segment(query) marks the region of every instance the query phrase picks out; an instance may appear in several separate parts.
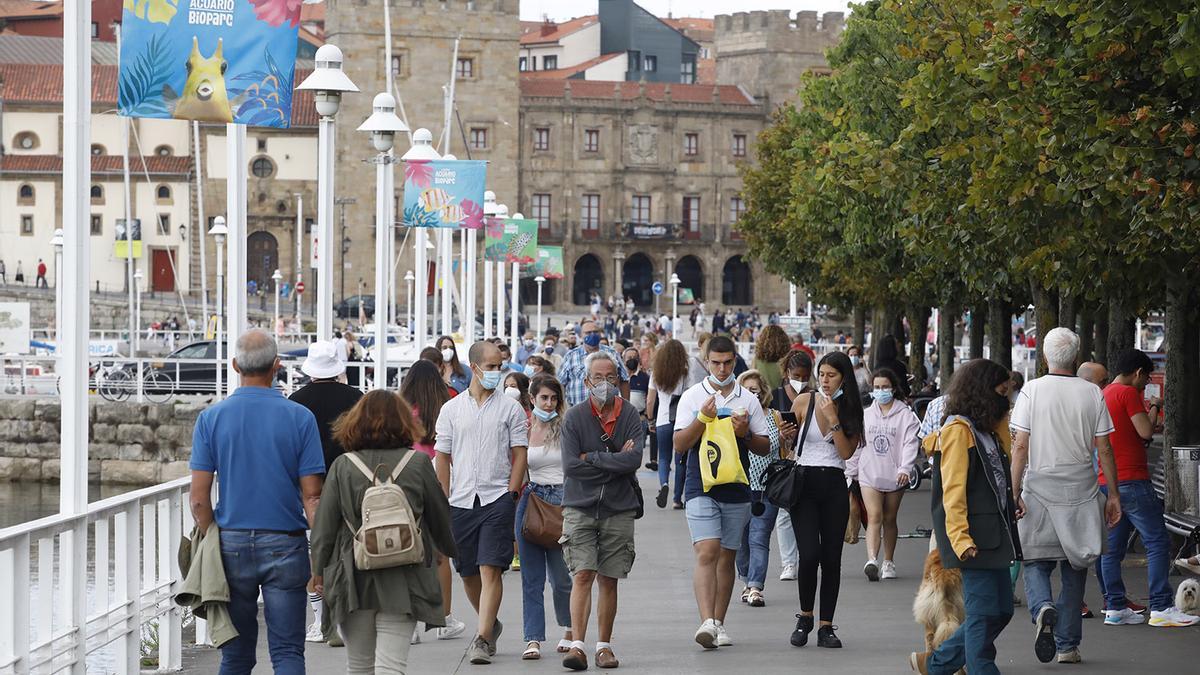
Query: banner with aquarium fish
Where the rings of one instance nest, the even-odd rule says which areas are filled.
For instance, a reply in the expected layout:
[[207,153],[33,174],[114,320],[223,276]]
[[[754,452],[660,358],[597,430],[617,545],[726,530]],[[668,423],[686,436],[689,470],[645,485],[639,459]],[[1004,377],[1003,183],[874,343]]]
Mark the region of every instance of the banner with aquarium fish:
[[534,279],[539,276],[549,279],[562,279],[565,275],[564,270],[563,247],[559,246],[537,246],[537,257],[533,264],[525,266],[521,271],[522,278]]
[[413,227],[481,229],[484,223],[483,202],[486,177],[486,162],[466,160],[439,160],[427,161],[404,161],[404,191],[402,223],[406,226]]
[[536,262],[538,247],[537,243],[538,221],[531,219],[503,219],[489,218],[486,222],[484,259],[493,262],[520,263],[526,265]]
[[301,2],[297,0],[123,0],[119,85],[119,113],[127,117],[180,119],[279,128],[290,127]]

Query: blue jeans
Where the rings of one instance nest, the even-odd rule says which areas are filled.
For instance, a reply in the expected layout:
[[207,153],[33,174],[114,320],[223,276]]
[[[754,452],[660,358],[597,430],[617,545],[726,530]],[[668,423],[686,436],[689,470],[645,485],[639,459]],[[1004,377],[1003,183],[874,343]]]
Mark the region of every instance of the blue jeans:
[[[1096,573],[1105,597],[1106,609],[1119,610],[1127,606],[1125,587],[1122,577],[1121,562],[1125,555],[1131,530],[1136,529],[1147,549],[1147,573],[1151,611],[1162,611],[1174,605],[1173,594],[1168,578],[1171,564],[1170,537],[1165,527],[1162,503],[1149,479],[1119,482],[1123,517],[1119,523],[1108,531],[1107,549],[1096,565]],[[1107,495],[1107,487],[1101,486],[1101,490]]]
[[659,485],[668,485],[672,465],[675,469],[674,503],[682,503],[685,474],[685,468],[686,454],[678,454],[673,451],[673,425],[658,425],[655,430],[657,439],[658,451],[658,465]]
[[[1078,647],[1082,636],[1082,605],[1088,570],[1075,570],[1067,560],[1057,561],[1027,561],[1023,562],[1026,599],[1034,623],[1042,606],[1053,605],[1057,608],[1057,623],[1055,627],[1055,644],[1059,653]],[[1062,587],[1057,602],[1052,598],[1051,577],[1056,566],[1061,570]]]
[[962,569],[965,619],[958,629],[929,655],[926,668],[930,675],[950,675],[965,666],[971,675],[998,675],[1000,671],[995,664],[996,650],[994,642],[1012,618],[1013,610],[1011,574],[1009,568],[997,569]]
[[563,494],[563,485],[542,485],[530,483],[516,506],[515,535],[521,562],[520,572],[522,587],[524,640],[544,642],[546,638],[545,623],[544,588],[548,575],[551,583],[556,621],[560,627],[567,628],[571,627],[570,602],[572,582],[560,548],[548,549],[526,539],[521,532],[530,492],[536,493],[539,498],[550,504],[561,505]]
[[286,534],[226,530],[220,532],[222,560],[230,592],[228,607],[233,625],[239,633],[238,637],[222,646],[221,675],[249,675],[255,666],[258,631],[258,600],[260,589],[263,597],[270,656],[274,673],[293,675],[305,673],[304,650],[307,593],[306,586],[311,576],[307,539],[303,536],[290,536]]
[[736,568],[739,577],[745,580],[746,585],[761,590],[765,587],[766,574],[769,561],[770,541],[778,513],[778,508],[763,497],[762,491],[752,491],[752,504],[761,500],[765,508],[761,516],[752,516],[743,531],[742,544],[736,555]]

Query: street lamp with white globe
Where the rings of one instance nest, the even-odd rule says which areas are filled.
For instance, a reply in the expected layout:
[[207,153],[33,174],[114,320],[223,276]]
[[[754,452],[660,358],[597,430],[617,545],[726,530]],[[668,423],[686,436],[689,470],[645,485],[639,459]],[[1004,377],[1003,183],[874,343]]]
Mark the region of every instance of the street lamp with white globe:
[[334,196],[334,123],[343,93],[358,92],[358,88],[342,70],[343,56],[339,48],[331,44],[325,44],[317,50],[314,60],[314,70],[296,89],[312,91],[316,110],[320,117],[318,137],[318,160],[317,285],[314,291],[317,295],[317,339],[326,341],[332,339],[333,312],[332,219]]
[[224,341],[222,335],[224,319],[224,279],[225,275],[224,258],[224,248],[228,231],[224,216],[219,215],[214,217],[213,224],[208,233],[213,237],[216,245],[217,269],[216,325],[214,333],[216,349],[216,359],[215,394],[219,399],[222,395],[222,381]]
[[373,161],[376,165],[376,226],[375,287],[376,308],[374,320],[375,324],[375,389],[385,389],[387,385],[387,342],[389,322],[388,301],[389,295],[388,284],[391,261],[389,203],[387,172],[391,171],[392,158],[389,153],[393,147],[396,133],[410,130],[395,114],[396,102],[391,94],[383,92],[376,95],[373,101],[371,116],[356,130],[370,133],[372,145],[378,154]]
[[279,327],[280,317],[280,293],[283,276],[280,269],[276,269],[271,278],[273,282],[274,306],[274,312],[272,328],[272,332],[278,336],[282,336],[282,332]]
[[413,330],[413,303],[414,299],[413,294],[413,284],[415,276],[411,269],[406,272],[404,279],[407,286],[406,325],[410,338],[415,338],[415,334]]
[[538,275],[534,280],[537,285],[537,319],[536,338],[540,344],[542,337],[542,299],[543,285],[546,280],[544,276]]
[[141,332],[142,322],[141,317],[142,295],[142,282],[144,277],[142,269],[135,270],[134,278],[136,291],[135,320],[134,324],[136,328],[134,336],[134,351],[135,357],[140,351]]
[[64,243],[64,234],[62,228],[54,230],[54,234],[50,242],[55,252],[55,296],[56,300],[55,309],[55,337],[56,343],[59,339],[59,332],[61,331],[62,313],[62,304],[63,306],[61,285],[62,275],[62,262]]
[[673,273],[669,280],[672,292],[672,328],[671,333],[673,338],[677,339],[676,330],[676,326],[678,322],[678,313],[677,309],[678,301],[678,287],[681,281],[678,275]]

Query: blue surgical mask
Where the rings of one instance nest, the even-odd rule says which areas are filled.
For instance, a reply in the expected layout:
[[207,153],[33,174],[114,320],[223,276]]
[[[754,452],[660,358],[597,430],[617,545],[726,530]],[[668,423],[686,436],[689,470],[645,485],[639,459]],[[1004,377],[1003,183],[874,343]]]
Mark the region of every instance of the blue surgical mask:
[[834,392],[831,396],[831,400],[835,400],[842,396],[843,392],[843,388],[840,388]]
[[528,364],[524,367],[523,371],[526,376],[530,378],[534,377],[536,373],[534,366]]
[[539,420],[543,422],[549,422],[557,417],[558,415],[557,411],[545,411],[539,408],[535,407],[533,409],[533,415]]
[[480,384],[487,390],[494,390],[500,385],[503,374],[501,371],[481,371]]
[[878,402],[882,405],[886,405],[890,403],[894,400],[894,395],[892,390],[877,389],[872,391],[870,394],[874,400]]
[[599,346],[601,341],[601,337],[599,333],[590,333],[584,335],[583,339],[583,343],[588,346],[593,348]]
[[723,388],[730,385],[736,381],[736,374],[731,373],[725,380],[719,380],[714,376],[710,374],[708,380],[714,385],[719,388]]

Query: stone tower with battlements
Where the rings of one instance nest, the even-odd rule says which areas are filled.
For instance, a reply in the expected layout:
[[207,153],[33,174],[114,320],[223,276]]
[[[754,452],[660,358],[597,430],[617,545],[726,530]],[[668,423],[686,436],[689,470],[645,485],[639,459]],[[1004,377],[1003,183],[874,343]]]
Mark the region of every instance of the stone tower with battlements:
[[[370,115],[373,95],[386,89],[387,67],[394,69],[395,85],[411,128],[429,128],[436,142],[442,135],[444,114],[443,87],[450,80],[455,38],[460,38],[455,95],[456,113],[452,118],[449,151],[458,158],[488,160],[488,187],[516,212],[519,117],[518,53],[520,34],[518,0],[326,0],[326,41],[339,47],[344,55],[344,70],[361,91],[344,97],[336,121],[336,198],[343,202],[333,208],[335,302],[343,296],[341,278],[344,270],[344,296],[357,294],[359,278],[364,279],[364,293],[373,294],[374,262],[375,166],[363,161],[373,156],[369,135],[355,130]],[[390,2],[393,45],[392,64],[385,58],[384,1]],[[400,281],[412,266],[411,240],[396,270]],[[409,139],[403,133],[396,138],[397,157],[409,149]],[[396,166],[396,200],[402,200],[403,168]],[[351,240],[343,263],[340,242],[345,223],[344,237]],[[398,281],[398,301],[405,304],[404,283]],[[404,229],[397,229],[397,248],[404,240]]]
[[794,99],[803,73],[807,71],[829,72],[824,52],[838,42],[846,17],[840,12],[830,12],[820,15],[814,11],[799,11],[793,19],[789,10],[765,10],[715,16],[715,45],[718,83],[740,85],[759,100],[775,106]]

